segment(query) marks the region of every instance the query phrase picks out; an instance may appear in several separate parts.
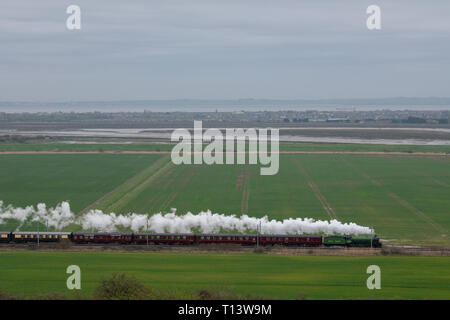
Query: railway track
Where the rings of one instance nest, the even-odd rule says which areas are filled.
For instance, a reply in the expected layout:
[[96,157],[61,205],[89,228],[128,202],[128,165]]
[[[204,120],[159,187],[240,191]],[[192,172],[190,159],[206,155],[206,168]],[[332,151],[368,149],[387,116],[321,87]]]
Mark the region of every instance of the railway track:
[[15,250],[41,250],[72,251],[109,251],[132,252],[169,252],[192,253],[255,253],[268,254],[291,255],[333,255],[346,256],[389,255],[412,256],[450,256],[450,248],[444,247],[413,247],[389,245],[382,248],[351,247],[335,246],[319,246],[313,247],[283,246],[279,245],[269,246],[263,246],[231,244],[197,244],[193,245],[181,244],[161,244],[157,245],[153,244],[128,244],[124,245],[116,244],[103,244],[99,243],[77,244],[49,243],[39,243],[39,247],[36,243],[0,243],[0,251]]

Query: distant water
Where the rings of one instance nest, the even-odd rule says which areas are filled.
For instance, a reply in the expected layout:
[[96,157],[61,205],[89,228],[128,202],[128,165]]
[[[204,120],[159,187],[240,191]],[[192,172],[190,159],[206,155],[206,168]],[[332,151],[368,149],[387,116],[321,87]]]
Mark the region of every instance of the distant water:
[[[99,138],[138,138],[165,139],[170,140],[173,129],[166,128],[162,129],[87,129],[73,130],[51,131],[32,131],[10,130],[0,130],[0,135],[5,134],[12,134],[26,136],[41,136],[43,135],[56,137]],[[301,136],[301,130],[298,130],[299,135],[280,135],[280,141],[289,142],[310,142],[333,143],[372,144],[395,145],[450,145],[450,140],[424,139],[378,139],[337,137],[333,136],[327,137]],[[435,129],[439,131],[447,132],[449,129]],[[430,130],[428,129],[415,129],[418,130]],[[392,130],[403,130],[401,129],[389,129]]]
[[221,112],[244,111],[281,111],[285,110],[302,111],[312,110],[323,111],[368,111],[385,109],[392,110],[450,110],[450,98],[443,98],[438,100],[428,99],[398,98],[400,99],[344,100],[267,100],[251,99],[229,100],[154,100],[132,101],[116,101],[48,102],[0,102],[0,112],[71,112],[141,112],[145,111],[160,112],[212,112],[217,111]]

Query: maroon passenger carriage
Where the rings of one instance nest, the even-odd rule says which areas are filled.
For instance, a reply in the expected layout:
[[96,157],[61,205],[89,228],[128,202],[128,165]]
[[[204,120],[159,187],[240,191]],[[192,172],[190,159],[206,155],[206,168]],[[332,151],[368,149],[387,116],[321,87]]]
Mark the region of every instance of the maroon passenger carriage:
[[225,243],[245,245],[254,245],[258,242],[261,245],[271,245],[304,246],[318,246],[322,244],[322,236],[302,235],[267,235],[245,234],[202,234],[198,235],[195,235],[195,243],[220,243],[227,244]]
[[309,246],[317,246],[322,244],[322,236],[312,235],[261,235],[259,240],[261,245],[276,245]]
[[196,243],[201,243],[206,244],[210,243],[233,244],[238,244],[247,245],[256,244],[257,240],[257,235],[222,234],[200,234],[195,236],[196,238]]
[[132,238],[133,234],[131,233],[105,233],[107,232],[97,233],[74,232],[72,235],[72,241],[76,243],[111,243],[128,244],[132,242]]
[[226,244],[255,245],[258,243],[262,245],[306,246],[320,246],[322,243],[322,236],[312,235],[267,235],[245,234],[179,234],[159,233],[155,234],[147,233],[89,233],[77,232],[72,234],[72,241],[76,243],[96,243],[145,244]]
[[142,233],[133,233],[133,242],[137,244],[147,244],[145,243],[154,244],[193,244],[195,241],[195,234],[170,234],[162,233],[158,234]]

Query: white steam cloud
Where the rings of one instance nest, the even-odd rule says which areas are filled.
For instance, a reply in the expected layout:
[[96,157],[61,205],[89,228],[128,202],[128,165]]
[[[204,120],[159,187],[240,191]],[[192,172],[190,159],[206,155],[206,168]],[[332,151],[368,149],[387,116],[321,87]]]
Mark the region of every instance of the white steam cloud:
[[175,215],[176,208],[169,213],[159,213],[151,215],[134,213],[126,214],[105,213],[100,210],[92,210],[77,218],[71,210],[68,202],[63,202],[55,207],[47,209],[46,205],[42,203],[38,204],[36,210],[32,205],[25,208],[16,208],[11,205],[5,206],[0,200],[0,226],[10,221],[19,223],[18,231],[26,224],[38,221],[55,230],[61,230],[72,224],[80,225],[83,230],[112,232],[122,229],[128,229],[134,232],[179,233],[192,233],[197,232],[204,233],[237,232],[241,233],[254,232],[261,226],[261,233],[268,234],[343,234],[353,235],[374,233],[373,229],[352,223],[343,223],[336,220],[324,221],[307,218],[285,219],[281,221],[277,220],[269,220],[267,216],[260,218],[250,217],[246,215],[241,216],[220,214],[207,211],[194,214],[189,212],[183,215]]

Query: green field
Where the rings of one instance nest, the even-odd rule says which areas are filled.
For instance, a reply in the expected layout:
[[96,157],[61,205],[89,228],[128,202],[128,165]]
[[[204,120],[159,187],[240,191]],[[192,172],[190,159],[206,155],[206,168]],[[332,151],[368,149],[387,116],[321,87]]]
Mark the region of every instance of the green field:
[[[288,154],[280,154],[280,170],[276,176],[260,176],[260,165],[173,165],[168,154],[0,154],[0,200],[15,206],[35,205],[44,201],[49,207],[68,199],[74,213],[82,213],[92,208],[102,209],[106,212],[126,213],[130,212],[153,213],[177,208],[179,213],[190,211],[194,213],[209,209],[218,213],[269,217],[275,219],[306,217],[325,220],[333,219],[373,227],[386,244],[391,243],[450,246],[450,160],[448,156],[422,155]],[[189,297],[200,290],[222,291],[240,295],[251,295],[263,298],[302,299],[450,299],[450,257],[370,256],[351,257],[321,256],[292,256],[240,253],[236,254],[99,252],[45,251],[0,251],[0,292],[22,295],[30,295],[55,292],[74,296],[65,287],[67,265],[77,264],[82,268],[82,296],[89,298],[101,279],[115,272],[124,272],[135,277],[151,289],[177,291],[180,297]],[[383,146],[299,144],[285,144],[285,150],[322,151],[382,151]],[[373,264],[380,265],[382,272],[382,290],[375,291],[366,289],[366,267]],[[100,147],[102,151],[132,150],[166,150],[167,146],[145,149],[148,145],[115,145],[104,144]],[[99,145],[63,145],[59,151],[98,151]],[[394,148],[389,151],[442,152],[441,148],[401,150]],[[0,229],[13,230],[18,224],[0,224]],[[48,145],[32,145],[49,152]],[[35,225],[27,224],[22,229],[35,230]],[[79,227],[70,226],[67,230],[72,231]]]
[[[48,207],[53,207],[60,202],[68,200],[72,210],[76,213],[111,191],[118,185],[123,184],[126,180],[147,168],[155,165],[162,155],[117,155],[113,154],[105,155],[99,154],[77,155],[48,155],[34,154],[32,155],[0,155],[0,199],[6,205],[11,204],[18,206],[36,205],[40,203],[46,203]],[[11,225],[0,225],[0,229],[13,230],[18,224],[13,222]],[[24,226],[24,230],[29,229],[35,230],[36,226]]]
[[[48,151],[71,152],[90,151],[94,152],[111,151],[171,151],[174,145],[162,143],[157,144],[150,142],[145,143],[140,141],[134,141],[130,144],[106,143],[91,141],[91,143],[77,143],[73,144],[57,142],[53,143],[0,143],[0,152],[27,151]],[[435,152],[450,153],[450,145],[391,145],[369,144],[350,144],[316,143],[298,143],[280,142],[280,151],[332,151],[337,152],[341,151],[362,152]],[[129,141],[133,139],[127,139],[124,141]]]
[[[11,154],[0,155],[0,200],[15,206],[35,205],[44,202],[51,206],[68,199],[75,213],[97,207],[107,212],[126,213],[130,212],[153,213],[177,208],[179,213],[191,212],[195,213],[209,209],[214,212],[228,214],[247,214],[258,217],[266,215],[274,219],[305,217],[328,220],[334,218],[344,222],[353,222],[374,228],[381,237],[395,243],[438,245],[450,246],[450,160],[447,156],[320,154],[280,154],[280,170],[276,176],[260,176],[259,165],[186,165],[176,166],[171,163],[169,155],[129,154],[29,154],[25,155]],[[0,229],[9,229],[15,226],[3,225]],[[24,226],[33,230],[36,226]]]
[[190,211],[195,213],[208,209],[220,213],[247,214],[258,217],[266,215],[270,218],[279,219],[294,217],[307,217],[325,220],[336,218],[341,221],[357,223],[361,225],[374,227],[382,238],[402,243],[449,245],[450,215],[450,162],[441,158],[423,157],[379,156],[340,155],[281,155],[280,172],[274,176],[260,176],[258,166],[176,166],[169,163],[161,174],[145,184],[137,183],[133,189],[125,194],[117,192],[117,201],[106,199],[98,203],[97,207],[106,211],[121,212],[166,212],[175,207],[181,214]]
[[[160,290],[176,291],[182,294],[201,290],[228,291],[241,295],[251,295],[263,298],[296,299],[450,299],[450,257],[402,257],[398,256],[352,257],[293,256],[246,254],[203,254],[157,253],[48,252],[19,251],[17,252],[0,252],[0,291],[15,294],[25,295],[58,292],[72,296],[73,292],[66,289],[66,267],[75,264],[81,268],[81,296],[89,297],[101,279],[115,273],[124,272],[135,277],[148,287]],[[366,272],[367,267],[374,264],[381,268],[381,290],[367,290],[366,281],[369,276]]]

